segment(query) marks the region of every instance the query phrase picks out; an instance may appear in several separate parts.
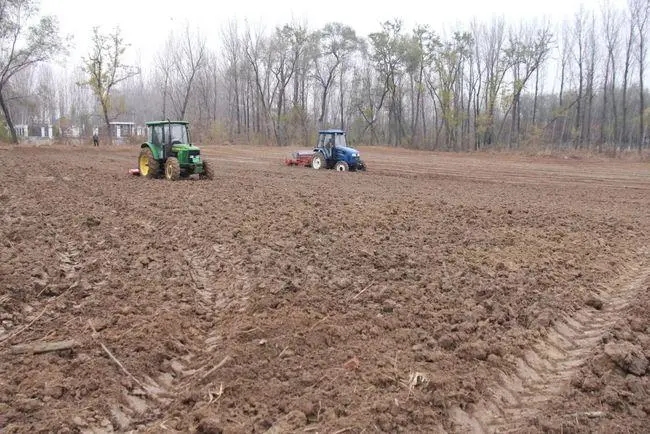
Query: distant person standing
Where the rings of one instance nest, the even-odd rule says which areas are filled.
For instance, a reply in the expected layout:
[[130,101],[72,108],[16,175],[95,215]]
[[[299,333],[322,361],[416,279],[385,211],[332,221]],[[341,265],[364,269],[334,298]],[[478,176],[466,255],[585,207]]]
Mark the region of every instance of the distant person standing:
[[98,146],[99,144],[99,138],[97,133],[94,133],[92,137],[94,146]]

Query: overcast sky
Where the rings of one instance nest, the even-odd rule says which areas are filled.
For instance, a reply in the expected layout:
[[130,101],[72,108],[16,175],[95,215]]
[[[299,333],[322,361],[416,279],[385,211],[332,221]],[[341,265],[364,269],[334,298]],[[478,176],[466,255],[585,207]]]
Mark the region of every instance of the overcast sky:
[[[144,60],[163,47],[170,30],[183,28],[187,22],[192,29],[198,29],[208,40],[209,46],[216,46],[221,26],[231,20],[246,21],[255,25],[262,24],[268,28],[294,21],[305,23],[313,30],[328,22],[337,21],[352,26],[361,37],[380,29],[380,22],[400,17],[409,31],[415,24],[428,24],[441,33],[446,28],[456,29],[475,18],[482,21],[487,21],[500,16],[516,22],[522,19],[545,18],[557,22],[579,10],[581,3],[587,9],[599,9],[603,0],[396,0],[355,1],[351,0],[225,0],[220,1],[198,0],[124,0],[97,1],[86,0],[41,0],[41,13],[58,16],[62,32],[73,36],[72,63],[76,64],[78,59],[88,51],[90,35],[94,26],[98,26],[107,31],[119,25],[125,38],[132,46],[130,57],[139,54]],[[625,0],[608,0],[612,5],[625,6]]]

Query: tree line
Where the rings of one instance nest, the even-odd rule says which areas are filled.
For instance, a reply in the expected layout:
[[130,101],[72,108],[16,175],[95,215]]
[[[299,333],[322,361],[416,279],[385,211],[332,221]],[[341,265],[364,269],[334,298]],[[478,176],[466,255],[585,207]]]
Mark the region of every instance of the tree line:
[[582,8],[560,23],[538,20],[512,23],[498,17],[488,22],[473,21],[450,32],[440,32],[424,24],[407,30],[399,18],[379,24],[377,31],[362,37],[352,27],[335,21],[315,30],[295,21],[269,30],[233,21],[223,27],[218,41],[208,41],[198,29],[186,28],[169,34],[164,45],[147,65],[126,65],[125,52],[130,48],[118,29],[93,29],[91,48],[80,65],[57,72],[51,62],[65,52],[66,40],[60,37],[53,17],[39,17],[36,0],[0,0],[0,109],[13,141],[17,139],[13,126],[15,121],[82,125],[85,132],[119,118],[139,122],[170,118],[190,120],[203,139],[283,145],[310,143],[318,128],[343,128],[355,142],[440,150],[473,150],[493,148],[552,147],[592,148],[601,151],[621,146],[641,150],[648,145],[647,125],[650,118],[645,81],[650,0],[628,0],[626,8],[617,8],[605,1],[592,11]]

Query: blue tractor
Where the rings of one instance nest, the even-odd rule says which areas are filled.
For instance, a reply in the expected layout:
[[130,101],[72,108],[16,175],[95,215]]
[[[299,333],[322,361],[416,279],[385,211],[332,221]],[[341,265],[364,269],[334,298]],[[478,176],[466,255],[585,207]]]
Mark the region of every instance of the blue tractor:
[[366,171],[366,164],[361,160],[357,150],[347,146],[345,131],[336,129],[330,129],[328,130],[320,130],[318,140],[311,163],[312,168],[317,170],[324,169],[334,169],[338,171]]

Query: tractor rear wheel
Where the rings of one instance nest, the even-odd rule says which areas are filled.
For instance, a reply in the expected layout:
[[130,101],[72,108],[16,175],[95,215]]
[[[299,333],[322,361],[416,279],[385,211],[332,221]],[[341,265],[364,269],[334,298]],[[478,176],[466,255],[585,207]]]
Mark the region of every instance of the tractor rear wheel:
[[177,158],[173,157],[169,157],[165,164],[165,178],[171,181],[177,181],[180,177],[180,165]]
[[349,165],[344,161],[338,161],[335,165],[335,170],[338,171],[343,172],[347,172],[349,169]]
[[138,165],[139,172],[141,176],[152,179],[157,177],[160,169],[160,165],[158,161],[154,157],[152,151],[148,147],[142,148],[139,156]]
[[211,163],[206,160],[203,160],[203,173],[199,175],[200,179],[205,179],[210,180],[214,179],[214,170]]
[[319,170],[323,168],[326,168],[326,160],[323,154],[319,152],[313,156],[312,163],[312,168],[316,170]]

